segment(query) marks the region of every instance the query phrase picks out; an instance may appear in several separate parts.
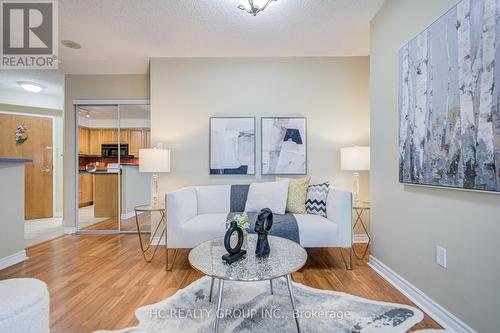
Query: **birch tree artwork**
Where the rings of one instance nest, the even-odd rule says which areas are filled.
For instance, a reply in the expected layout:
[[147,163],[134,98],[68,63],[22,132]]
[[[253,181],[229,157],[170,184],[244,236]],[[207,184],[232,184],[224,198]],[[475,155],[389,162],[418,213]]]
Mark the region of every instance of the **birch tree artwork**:
[[399,52],[399,178],[402,183],[417,184],[500,192],[500,95],[498,91],[500,84],[500,50],[497,46],[500,35],[500,0],[463,0],[425,30],[401,48]]

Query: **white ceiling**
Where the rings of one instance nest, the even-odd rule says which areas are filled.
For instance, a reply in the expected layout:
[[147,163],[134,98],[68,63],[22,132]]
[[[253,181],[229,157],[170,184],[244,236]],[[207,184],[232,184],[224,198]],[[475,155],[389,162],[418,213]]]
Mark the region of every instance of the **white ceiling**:
[[126,0],[59,0],[60,39],[67,39],[80,43],[83,49],[77,50],[60,47],[61,68],[65,73],[78,74],[139,74],[148,72],[149,57],[227,57],[288,56],[360,56],[369,54],[369,22],[385,0],[279,0],[270,4],[268,8],[254,17],[236,7],[241,0],[152,0],[148,1]]
[[59,40],[69,39],[82,44],[82,49],[75,50],[59,46],[60,71],[40,70],[0,70],[0,92],[14,91],[23,99],[33,97],[33,93],[25,93],[16,82],[22,80],[38,82],[47,88],[39,95],[63,99],[63,74],[143,74],[149,72],[149,58],[154,57],[253,57],[276,56],[363,56],[369,54],[369,22],[385,0],[278,0],[271,3],[267,9],[255,17],[237,8],[238,2],[247,0],[85,0],[59,0]]
[[[62,109],[64,101],[64,76],[61,72],[54,70],[0,70],[0,104],[13,104],[46,108],[57,109]],[[39,93],[26,92],[16,81],[29,81],[44,85],[44,90]]]
[[63,92],[63,85],[64,79],[63,74],[55,70],[0,70],[0,90],[12,90],[20,92],[25,92],[23,88],[17,84],[17,81],[30,81],[35,82],[44,86],[43,94],[50,96],[62,96]]
[[[117,106],[82,106],[78,108],[82,111],[81,115],[85,116],[88,110],[90,115],[90,119],[101,119],[118,120],[118,110]],[[120,105],[120,119],[150,119],[150,105]]]

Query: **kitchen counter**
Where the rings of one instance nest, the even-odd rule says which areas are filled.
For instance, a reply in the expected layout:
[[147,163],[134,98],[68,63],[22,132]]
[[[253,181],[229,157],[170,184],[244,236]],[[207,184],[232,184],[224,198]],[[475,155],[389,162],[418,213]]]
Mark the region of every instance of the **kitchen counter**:
[[[105,169],[97,169],[96,171],[92,172],[90,172],[85,169],[79,169],[79,173],[86,173],[105,174],[115,174],[119,172],[117,171],[109,172]],[[120,165],[123,167],[139,167],[139,165],[135,163],[121,163]]]
[[34,161],[30,159],[16,158],[0,158],[0,163],[29,163]]
[[[150,192],[151,174],[147,173],[140,173],[137,164],[121,164],[120,171],[109,172],[105,169],[99,169],[94,172],[90,172],[84,169],[79,170],[80,178],[84,177],[91,178],[93,186],[91,200],[90,200],[93,205],[95,217],[117,217],[121,211],[121,219],[127,219],[134,216],[134,207],[149,202]],[[84,197],[83,192],[80,196]]]
[[90,172],[86,170],[79,170],[79,173],[83,173],[96,174],[118,174],[118,171],[115,171],[109,172],[106,170],[98,170],[94,172]]
[[2,216],[0,219],[0,260],[2,268],[15,264],[26,259],[24,236],[25,189],[25,163],[32,161],[20,158],[0,158],[0,197],[0,209]]

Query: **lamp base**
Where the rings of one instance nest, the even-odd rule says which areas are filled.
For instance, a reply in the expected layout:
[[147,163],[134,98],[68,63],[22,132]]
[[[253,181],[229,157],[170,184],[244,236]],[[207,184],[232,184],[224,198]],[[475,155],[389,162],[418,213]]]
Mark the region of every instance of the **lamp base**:
[[359,174],[358,172],[354,172],[353,175],[354,179],[353,190],[353,200],[354,202],[358,202],[359,200]]
[[153,207],[157,207],[159,205],[158,190],[158,174],[156,173],[154,173],[152,177],[152,184],[151,191],[152,197],[151,204]]

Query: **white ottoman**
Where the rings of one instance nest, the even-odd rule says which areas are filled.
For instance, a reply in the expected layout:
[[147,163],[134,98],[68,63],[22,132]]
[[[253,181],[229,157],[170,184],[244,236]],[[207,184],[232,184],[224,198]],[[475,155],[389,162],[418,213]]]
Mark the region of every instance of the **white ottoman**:
[[15,279],[4,280],[0,281],[0,332],[19,333],[49,333],[49,295],[47,285],[40,280],[28,278],[19,278]]

